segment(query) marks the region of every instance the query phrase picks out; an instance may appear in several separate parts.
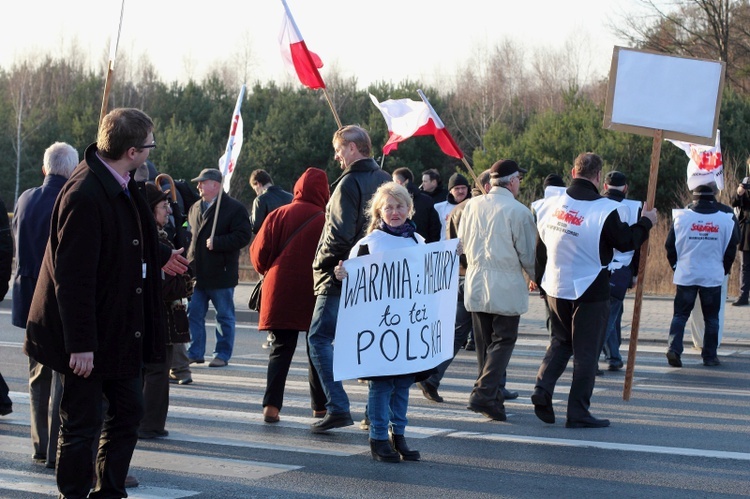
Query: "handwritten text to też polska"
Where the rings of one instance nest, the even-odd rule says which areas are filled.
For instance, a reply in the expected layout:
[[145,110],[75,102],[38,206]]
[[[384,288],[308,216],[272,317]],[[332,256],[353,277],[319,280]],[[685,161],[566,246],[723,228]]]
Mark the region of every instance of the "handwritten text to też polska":
[[[344,308],[355,306],[360,302],[367,303],[388,301],[378,323],[379,334],[370,329],[362,330],[357,334],[357,345],[358,363],[361,363],[362,353],[377,344],[383,357],[390,361],[396,360],[401,354],[405,355],[406,360],[418,358],[411,350],[423,350],[422,359],[441,353],[442,321],[431,321],[427,308],[423,305],[418,306],[419,296],[434,294],[450,288],[459,256],[453,251],[434,251],[425,254],[423,272],[411,269],[408,259],[396,259],[372,264],[358,269],[352,278],[351,274],[344,282]],[[406,317],[402,319],[401,314],[391,312],[391,304],[394,300],[407,300],[411,301]],[[419,338],[412,338],[412,329],[416,326],[419,330]]]

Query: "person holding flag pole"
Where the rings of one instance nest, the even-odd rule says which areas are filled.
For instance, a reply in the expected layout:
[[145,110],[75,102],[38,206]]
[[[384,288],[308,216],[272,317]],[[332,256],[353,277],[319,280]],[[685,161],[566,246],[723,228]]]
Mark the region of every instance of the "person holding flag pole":
[[[205,320],[209,299],[216,309],[216,346],[209,367],[223,367],[227,365],[233,350],[235,326],[234,289],[239,281],[239,252],[251,241],[252,231],[248,212],[243,204],[223,192],[229,185],[241,147],[242,125],[240,110],[245,91],[243,84],[236,103],[225,154],[220,160],[221,169],[207,168],[191,181],[197,182],[201,198],[190,207],[188,219],[192,234],[188,257],[196,281],[193,295],[189,305],[188,314],[191,336],[191,343],[188,349],[189,363],[203,363],[206,346]],[[211,218],[213,222],[210,231],[208,222]]]

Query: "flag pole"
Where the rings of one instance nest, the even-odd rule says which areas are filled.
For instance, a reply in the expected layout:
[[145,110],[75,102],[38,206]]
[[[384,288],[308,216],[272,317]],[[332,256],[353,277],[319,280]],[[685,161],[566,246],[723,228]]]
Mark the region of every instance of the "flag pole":
[[[631,393],[638,338],[642,302],[645,284],[645,276],[649,245],[649,238],[641,244],[638,277],[635,298],[625,378],[623,390],[623,401],[629,401]],[[657,128],[654,132],[646,204],[644,208],[653,209],[655,202],[655,197],[659,166],[661,146],[663,138],[663,130]]]
[[[483,185],[481,185],[473,169],[468,162],[464,154],[461,159],[466,168],[472,177],[474,181],[475,185],[477,185],[484,195],[486,192]],[[421,89],[417,89],[417,93],[430,110],[432,115],[440,119],[439,116],[431,105],[429,101],[426,97],[424,93]],[[440,125],[445,128],[445,124],[441,121]]]
[[323,87],[322,89],[324,93],[325,97],[332,112],[335,120],[339,129],[343,128],[342,127],[342,123],[334,107],[331,99],[327,90],[327,88]]
[[[224,156],[224,162],[219,169],[222,173],[222,180],[220,183],[220,188],[216,203],[210,238],[213,241],[217,223],[217,219],[224,189],[224,175],[230,174],[228,165],[232,160],[232,152],[235,140],[235,135],[237,124],[235,121],[235,116],[238,116],[240,112],[246,89],[246,85],[244,83],[240,90],[232,117],[229,134]],[[226,189],[230,189],[228,185]]]
[[113,77],[115,60],[117,50],[121,31],[124,12],[124,8],[125,0],[122,0],[119,22],[117,27],[116,34],[112,39],[110,45],[110,51],[108,61],[108,69],[105,81],[105,87],[100,110],[99,125],[101,125],[103,118],[107,113],[108,103],[109,96]]

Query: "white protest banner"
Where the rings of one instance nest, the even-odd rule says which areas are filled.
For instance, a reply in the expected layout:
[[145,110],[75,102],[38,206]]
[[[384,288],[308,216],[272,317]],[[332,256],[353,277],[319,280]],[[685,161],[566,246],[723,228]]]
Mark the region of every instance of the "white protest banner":
[[453,356],[454,331],[458,286],[458,270],[457,239],[438,242],[354,258],[343,262],[349,276],[342,282],[342,292],[337,321],[333,364],[335,381],[349,379],[415,373],[430,369]]

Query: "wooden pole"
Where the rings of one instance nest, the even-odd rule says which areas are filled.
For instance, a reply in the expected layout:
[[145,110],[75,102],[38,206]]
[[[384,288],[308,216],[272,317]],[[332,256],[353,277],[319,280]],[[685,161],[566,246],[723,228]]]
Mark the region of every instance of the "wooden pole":
[[474,181],[474,182],[482,192],[483,194],[487,194],[487,193],[484,188],[484,185],[481,185],[473,169],[469,164],[465,157],[465,156],[461,158],[466,168],[472,177]]
[[[638,278],[638,283],[636,287],[635,299],[625,379],[623,391],[623,400],[629,401],[632,387],[634,367],[636,355],[642,301],[645,281],[646,267],[649,245],[649,238],[641,245]],[[653,140],[646,204],[643,209],[652,209],[654,205],[659,166],[661,146],[663,139],[663,130],[655,130]]]
[[332,112],[338,127],[338,129],[342,128],[342,123],[334,107],[331,99],[326,88],[324,86],[323,91],[329,106]]
[[110,44],[110,51],[108,61],[108,68],[105,82],[105,86],[100,110],[99,125],[101,125],[103,118],[107,113],[109,96],[114,72],[115,59],[121,31],[124,11],[125,0],[122,0],[121,5],[121,9],[118,23],[115,32],[112,37]]

